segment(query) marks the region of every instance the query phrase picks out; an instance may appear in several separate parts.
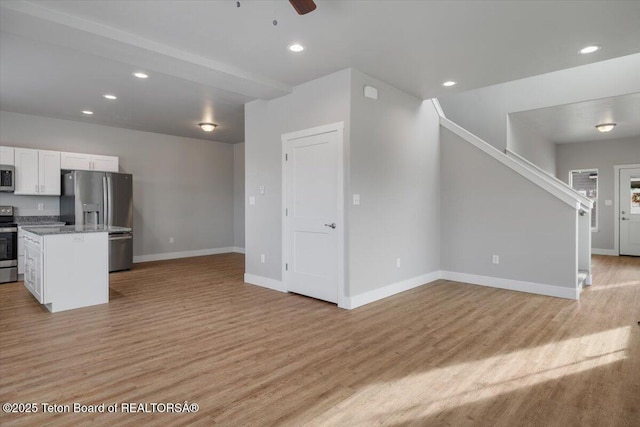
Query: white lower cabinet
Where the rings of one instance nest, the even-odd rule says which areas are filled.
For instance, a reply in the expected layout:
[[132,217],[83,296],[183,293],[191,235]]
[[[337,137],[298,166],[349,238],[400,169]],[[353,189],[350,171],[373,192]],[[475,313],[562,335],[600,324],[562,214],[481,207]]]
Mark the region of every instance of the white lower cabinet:
[[40,303],[45,303],[43,280],[43,263],[42,242],[42,238],[31,235],[28,237],[25,236],[24,274],[24,283],[27,288],[35,297]]
[[107,232],[39,235],[24,230],[24,285],[40,303],[45,305],[49,311],[56,312],[106,303],[109,302],[108,252],[108,236]]
[[[17,234],[18,242],[17,246],[18,252],[18,274],[21,275],[25,274],[25,242],[24,235],[23,226],[18,226],[18,236]],[[61,222],[57,223],[36,224],[24,225],[33,227],[36,226],[39,228],[54,227],[58,227],[66,223]]]

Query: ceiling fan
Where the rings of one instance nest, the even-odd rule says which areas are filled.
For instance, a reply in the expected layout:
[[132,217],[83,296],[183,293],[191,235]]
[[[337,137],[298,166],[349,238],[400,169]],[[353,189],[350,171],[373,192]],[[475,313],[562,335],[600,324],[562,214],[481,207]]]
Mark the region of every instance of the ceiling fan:
[[316,9],[316,5],[313,0],[288,0],[300,16],[311,12]]

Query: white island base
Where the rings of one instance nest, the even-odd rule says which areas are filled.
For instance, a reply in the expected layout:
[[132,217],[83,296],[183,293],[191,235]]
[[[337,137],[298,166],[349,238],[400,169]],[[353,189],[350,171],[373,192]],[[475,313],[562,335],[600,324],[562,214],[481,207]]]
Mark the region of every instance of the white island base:
[[108,232],[40,235],[25,230],[25,265],[24,284],[40,303],[44,304],[50,312],[56,312],[106,303],[109,301]]

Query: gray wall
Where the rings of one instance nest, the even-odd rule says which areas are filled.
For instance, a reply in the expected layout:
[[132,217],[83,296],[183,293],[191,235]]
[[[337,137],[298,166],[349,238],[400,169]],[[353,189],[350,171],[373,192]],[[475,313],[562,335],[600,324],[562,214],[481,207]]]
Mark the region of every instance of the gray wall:
[[[345,146],[349,146],[350,70],[344,70],[295,87],[291,94],[271,101],[256,100],[245,105],[245,196],[246,214],[245,240],[246,246],[245,273],[281,281],[282,255],[282,149],[281,134],[341,121],[345,122],[344,137]],[[256,197],[256,204],[252,206],[247,203],[250,196]],[[259,195],[259,185],[265,185],[265,195]],[[265,254],[265,264],[260,263],[260,254]]]
[[[351,89],[350,184],[349,194],[360,194],[362,204],[354,206],[348,201],[346,206],[349,217],[349,295],[354,296],[388,285],[439,270],[440,266],[439,198],[439,118],[430,100],[423,101],[356,70],[352,70]],[[363,97],[363,89],[366,84],[378,88],[379,100],[374,100]],[[396,258],[401,258],[401,268],[396,268]]]
[[[0,111],[0,145],[119,156],[120,171],[134,174],[134,255],[146,255],[234,246],[234,189],[233,185],[234,147],[228,144],[124,129],[112,127]],[[58,214],[58,197],[3,196],[1,203],[18,206],[18,215],[38,215],[37,203],[43,201],[47,208],[45,214]],[[175,237],[175,244],[169,244],[169,237]]]
[[245,153],[245,143],[239,143],[233,145],[234,165],[233,169],[234,173],[233,186],[234,184],[234,246],[237,248],[245,248],[245,231],[244,227],[245,219],[245,206],[244,201],[245,179],[244,157]]
[[556,165],[556,158],[555,143],[549,140],[534,129],[529,125],[514,117],[509,114],[507,128],[507,145],[509,150],[523,157],[555,177]]
[[605,206],[605,200],[614,200],[614,165],[635,164],[640,164],[640,137],[594,142],[585,142],[569,144],[558,144],[556,148],[557,170],[557,177],[568,184],[569,170],[597,168],[599,172],[598,182],[599,188],[597,207],[600,216],[598,220],[599,231],[592,233],[592,247],[596,249],[614,250],[614,225],[615,217],[614,206]]
[[507,147],[506,135],[507,117],[508,113],[614,96],[640,92],[640,80],[637,75],[640,68],[640,53],[568,69],[442,97],[439,98],[442,108],[449,119],[493,145],[501,151]]
[[[447,271],[515,280],[565,287],[575,287],[575,276],[577,271],[576,252],[576,211],[569,206],[463,140],[443,127],[441,134],[442,269]],[[497,266],[491,262],[494,254],[499,255],[500,262]]]

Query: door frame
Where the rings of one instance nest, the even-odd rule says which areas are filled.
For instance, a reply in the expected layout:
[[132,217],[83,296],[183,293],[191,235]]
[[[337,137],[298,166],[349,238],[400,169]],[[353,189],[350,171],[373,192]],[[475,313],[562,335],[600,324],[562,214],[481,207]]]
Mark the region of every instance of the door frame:
[[625,165],[614,165],[614,215],[615,219],[614,224],[614,250],[615,256],[620,256],[620,202],[619,198],[620,184],[620,171],[623,169],[627,169],[640,168],[640,164],[627,164]]
[[310,128],[288,133],[280,135],[282,143],[281,150],[282,188],[282,208],[281,212],[282,226],[282,266],[281,273],[283,288],[288,292],[287,276],[285,267],[288,261],[289,255],[289,249],[287,243],[287,216],[284,214],[287,207],[287,187],[286,146],[289,141],[305,137],[333,132],[337,132],[337,142],[339,146],[338,171],[338,215],[341,219],[343,225],[338,233],[338,261],[337,270],[338,282],[337,286],[338,290],[337,306],[341,308],[345,308],[346,301],[345,284],[345,245],[346,227],[347,225],[344,199],[345,189],[345,182],[344,178],[345,174],[344,165],[345,152],[344,137],[344,122],[337,122],[329,124]]

